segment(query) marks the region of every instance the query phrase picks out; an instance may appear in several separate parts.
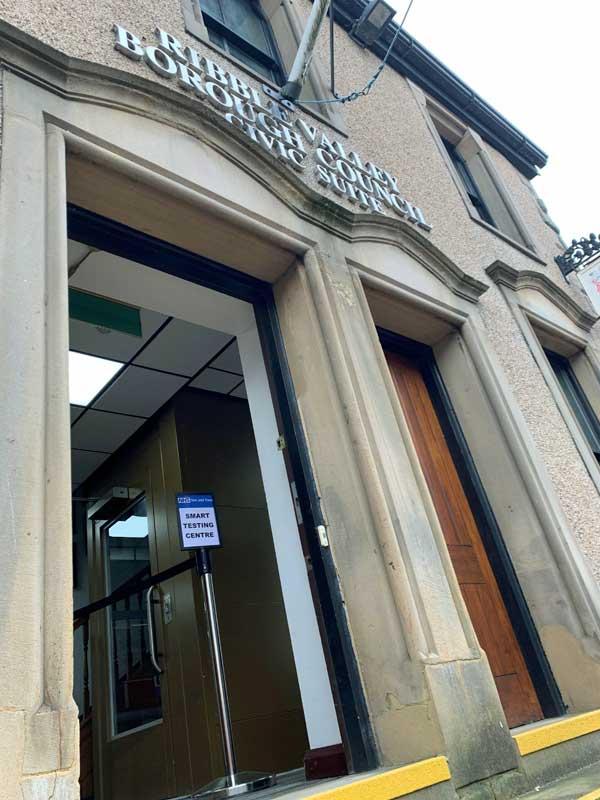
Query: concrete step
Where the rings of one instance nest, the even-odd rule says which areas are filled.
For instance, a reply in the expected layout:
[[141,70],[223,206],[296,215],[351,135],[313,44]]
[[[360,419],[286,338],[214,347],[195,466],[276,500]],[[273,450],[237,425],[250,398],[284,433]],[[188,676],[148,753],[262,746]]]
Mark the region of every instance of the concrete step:
[[570,774],[561,779],[537,788],[533,791],[520,797],[518,800],[600,800],[600,761]]

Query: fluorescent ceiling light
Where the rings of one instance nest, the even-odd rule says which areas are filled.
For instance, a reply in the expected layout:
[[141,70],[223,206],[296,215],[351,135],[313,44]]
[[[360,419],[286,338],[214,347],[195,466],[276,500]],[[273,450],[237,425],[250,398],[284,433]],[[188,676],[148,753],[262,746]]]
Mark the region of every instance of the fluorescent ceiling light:
[[91,401],[122,367],[122,363],[90,355],[69,351],[69,398],[71,404],[83,406],[87,406]]

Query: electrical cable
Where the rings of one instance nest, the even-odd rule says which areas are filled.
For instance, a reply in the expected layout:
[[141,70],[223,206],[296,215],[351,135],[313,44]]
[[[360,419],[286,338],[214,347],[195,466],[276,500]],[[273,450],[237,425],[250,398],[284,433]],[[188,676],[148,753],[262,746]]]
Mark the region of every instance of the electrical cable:
[[382,61],[372,76],[362,89],[351,92],[348,95],[340,96],[335,92],[335,98],[304,100],[300,101],[300,105],[311,104],[320,104],[347,103],[369,94],[384,68],[390,55],[396,40],[404,24],[413,4],[414,0],[410,0],[407,8],[399,26],[398,26]]

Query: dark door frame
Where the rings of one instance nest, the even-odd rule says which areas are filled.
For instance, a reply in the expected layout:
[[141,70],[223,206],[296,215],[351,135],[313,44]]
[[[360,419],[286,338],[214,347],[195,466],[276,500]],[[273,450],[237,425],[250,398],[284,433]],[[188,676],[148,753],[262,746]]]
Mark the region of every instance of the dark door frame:
[[541,641],[499,526],[478,473],[454,408],[430,347],[381,328],[377,329],[383,349],[413,358],[420,369],[478,528],[509,617],[539,700],[545,718],[563,715],[566,709]]
[[252,303],[255,311],[258,330],[276,406],[281,420],[289,459],[292,468],[306,533],[303,545],[309,561],[317,597],[316,610],[322,635],[323,644],[349,771],[360,772],[378,767],[375,743],[335,568],[330,550],[321,546],[316,531],[317,526],[325,524],[286,355],[271,284],[143,233],[117,222],[67,203],[67,229],[69,238],[160,271]]

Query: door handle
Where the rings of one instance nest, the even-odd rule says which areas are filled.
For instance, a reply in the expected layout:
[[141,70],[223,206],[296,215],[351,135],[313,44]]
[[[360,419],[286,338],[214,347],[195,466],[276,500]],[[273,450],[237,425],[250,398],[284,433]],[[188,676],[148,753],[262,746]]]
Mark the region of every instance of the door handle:
[[157,659],[155,643],[154,621],[153,606],[153,601],[152,597],[155,586],[153,585],[148,588],[146,595],[146,603],[150,659],[155,670],[158,674],[162,674],[163,670],[160,666]]

